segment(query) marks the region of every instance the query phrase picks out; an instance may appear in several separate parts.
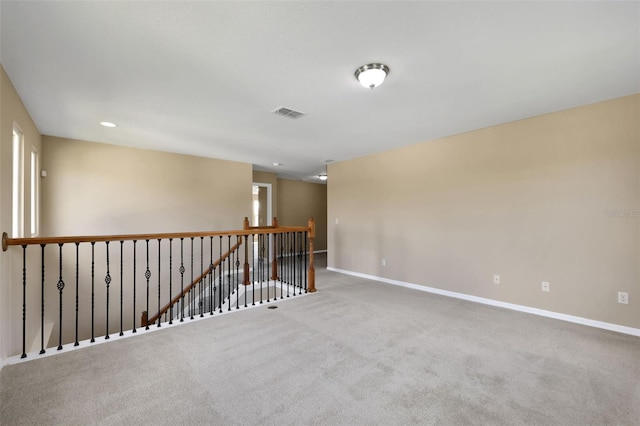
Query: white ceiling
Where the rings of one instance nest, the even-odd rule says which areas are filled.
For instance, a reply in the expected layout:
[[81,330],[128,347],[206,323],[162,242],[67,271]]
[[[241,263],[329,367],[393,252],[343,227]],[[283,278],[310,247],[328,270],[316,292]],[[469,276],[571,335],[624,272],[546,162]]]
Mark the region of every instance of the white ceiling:
[[[254,163],[255,169],[277,171],[281,177],[311,179],[324,169],[323,160],[339,161],[501,123],[640,92],[640,2],[268,2],[0,2],[1,31],[0,60],[42,134]],[[392,69],[385,83],[373,92],[360,86],[353,75],[356,68],[368,62],[383,62]],[[269,113],[280,105],[308,113],[303,118],[291,119]],[[119,125],[111,130],[97,124],[106,119]]]

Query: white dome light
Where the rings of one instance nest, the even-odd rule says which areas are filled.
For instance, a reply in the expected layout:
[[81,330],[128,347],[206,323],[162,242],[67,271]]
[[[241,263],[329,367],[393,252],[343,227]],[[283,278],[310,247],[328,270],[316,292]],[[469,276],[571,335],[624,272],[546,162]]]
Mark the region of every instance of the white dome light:
[[377,63],[372,63],[370,64],[364,65],[358,68],[355,73],[355,76],[363,87],[372,89],[382,84],[386,77],[389,72],[389,67],[383,64]]

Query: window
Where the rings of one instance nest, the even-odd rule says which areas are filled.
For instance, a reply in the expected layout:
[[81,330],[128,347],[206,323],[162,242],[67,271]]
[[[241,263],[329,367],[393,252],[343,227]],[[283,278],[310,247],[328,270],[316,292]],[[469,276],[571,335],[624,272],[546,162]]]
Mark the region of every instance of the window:
[[23,236],[24,228],[24,200],[23,155],[23,133],[15,123],[13,128],[12,151],[12,234],[14,238],[19,238]]
[[31,224],[30,228],[32,237],[38,236],[39,230],[39,181],[40,183],[39,174],[39,162],[38,153],[35,147],[32,147],[31,152],[31,164],[30,162],[31,178],[30,204],[31,212],[30,216],[31,218]]

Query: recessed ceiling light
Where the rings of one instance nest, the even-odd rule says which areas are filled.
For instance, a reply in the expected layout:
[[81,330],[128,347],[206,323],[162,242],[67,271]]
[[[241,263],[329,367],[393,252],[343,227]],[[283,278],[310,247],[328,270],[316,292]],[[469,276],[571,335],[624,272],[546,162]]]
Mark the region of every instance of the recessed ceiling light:
[[274,166],[279,167],[277,166],[282,166],[283,164],[278,162],[274,162],[273,165]]
[[106,121],[99,122],[102,126],[112,128],[117,127],[117,125],[115,123]]

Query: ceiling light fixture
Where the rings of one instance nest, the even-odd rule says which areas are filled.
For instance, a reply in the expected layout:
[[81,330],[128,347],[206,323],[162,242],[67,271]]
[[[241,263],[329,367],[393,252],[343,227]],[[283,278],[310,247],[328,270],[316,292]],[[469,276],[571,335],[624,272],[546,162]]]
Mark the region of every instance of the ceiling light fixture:
[[99,122],[102,126],[112,128],[117,127],[117,125],[115,123],[106,121]]
[[325,163],[324,170],[325,168],[324,172],[320,173],[318,176],[318,177],[321,181],[325,181],[328,179],[327,170],[327,161],[330,161],[328,160],[323,163]]
[[355,76],[362,86],[372,89],[382,84],[389,72],[389,67],[383,64],[379,63],[371,63],[362,66],[358,68],[355,72]]

